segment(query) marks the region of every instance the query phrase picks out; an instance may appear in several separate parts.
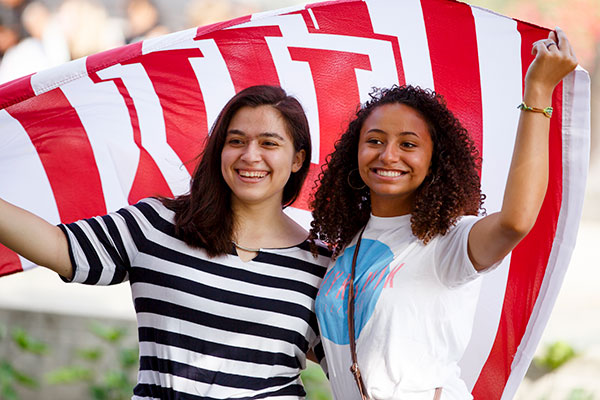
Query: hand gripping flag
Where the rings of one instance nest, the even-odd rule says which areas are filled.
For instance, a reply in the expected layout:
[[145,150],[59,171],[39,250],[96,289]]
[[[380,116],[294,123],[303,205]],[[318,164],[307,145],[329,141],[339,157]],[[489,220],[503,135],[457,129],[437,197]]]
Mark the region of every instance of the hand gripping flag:
[[[338,0],[258,14],[152,39],[74,61],[0,86],[0,197],[40,215],[52,223],[68,222],[112,211],[150,195],[179,195],[187,190],[195,159],[210,127],[222,106],[235,92],[254,84],[279,84],[300,100],[308,114],[314,149],[310,176],[292,214],[306,224],[308,198],[318,171],[359,102],[367,100],[371,88],[407,83],[433,89],[444,95],[451,110],[461,119],[484,155],[481,176],[488,213],[499,210],[514,142],[525,73],[532,59],[532,42],[547,37],[548,30],[450,0]],[[485,275],[472,338],[461,364],[462,374],[477,400],[511,399],[527,369],[547,321],[568,264],[578,229],[587,170],[589,143],[589,76],[580,68],[568,76],[555,90],[550,133],[550,184],[535,228],[496,271]],[[30,263],[4,248],[0,248],[0,273],[6,274],[31,267]]]

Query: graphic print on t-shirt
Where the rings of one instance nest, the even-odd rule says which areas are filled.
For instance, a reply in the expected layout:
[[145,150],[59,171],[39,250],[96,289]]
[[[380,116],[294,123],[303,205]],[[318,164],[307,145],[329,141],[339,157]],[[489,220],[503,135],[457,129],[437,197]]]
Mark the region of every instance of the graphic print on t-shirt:
[[[355,281],[355,333],[357,339],[363,328],[372,316],[375,306],[384,287],[393,287],[393,279],[395,274],[404,264],[389,266],[394,259],[392,250],[382,242],[368,239],[362,239],[356,266]],[[322,336],[337,344],[349,344],[348,325],[347,299],[351,277],[351,269],[355,246],[351,246],[345,249],[344,253],[336,261],[333,267],[329,270],[324,278],[315,303]]]

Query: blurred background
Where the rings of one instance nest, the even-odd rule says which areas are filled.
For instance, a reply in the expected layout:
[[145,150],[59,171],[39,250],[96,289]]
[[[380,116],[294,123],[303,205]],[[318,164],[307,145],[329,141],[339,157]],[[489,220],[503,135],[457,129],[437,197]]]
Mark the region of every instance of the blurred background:
[[[0,400],[53,399],[129,399],[137,365],[135,318],[128,285],[100,288],[62,284],[58,277],[42,268],[0,278]],[[516,396],[518,400],[600,400],[600,263],[594,251],[600,240],[600,0],[472,0],[471,4],[550,28],[559,26],[567,32],[581,64],[590,74],[592,81],[592,129],[590,167],[582,220],[570,267],[533,363]],[[293,0],[42,0],[0,0],[0,84],[22,76],[84,56],[143,39],[256,12],[299,4]],[[319,368],[312,364],[303,375],[311,399],[330,399],[328,385]]]

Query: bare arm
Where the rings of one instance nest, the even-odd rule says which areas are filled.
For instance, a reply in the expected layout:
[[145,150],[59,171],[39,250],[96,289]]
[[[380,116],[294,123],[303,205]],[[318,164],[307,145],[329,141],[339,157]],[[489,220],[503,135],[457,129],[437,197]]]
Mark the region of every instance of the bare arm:
[[[473,226],[468,239],[469,255],[477,270],[482,270],[496,263],[509,253],[531,230],[536,220],[542,205],[548,184],[549,166],[549,133],[550,119],[541,113],[521,111],[514,150],[506,186],[501,210],[482,219]],[[524,102],[530,107],[543,108],[551,105],[552,95],[555,86],[571,71],[576,67],[577,62],[570,45],[563,31],[558,28],[551,32],[548,39],[536,42],[531,52],[536,56],[529,68],[525,77]]]
[[60,228],[29,212],[0,199],[0,243],[11,249],[36,264],[44,266],[56,272],[67,279],[71,279],[73,272],[68,250],[67,240]]

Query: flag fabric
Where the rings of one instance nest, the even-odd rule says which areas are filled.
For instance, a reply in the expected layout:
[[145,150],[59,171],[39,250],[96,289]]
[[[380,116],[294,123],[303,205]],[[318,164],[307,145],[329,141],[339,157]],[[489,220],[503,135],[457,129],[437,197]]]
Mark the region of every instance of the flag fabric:
[[[459,117],[481,150],[483,161],[481,176],[488,214],[500,208],[517,126],[525,71],[532,60],[531,43],[548,35],[546,29],[451,0],[338,0],[261,13],[148,40],[77,60],[0,86],[0,197],[33,212],[53,223],[66,223],[115,210],[151,195],[177,195],[187,191],[198,153],[210,127],[224,103],[242,88],[257,84],[280,85],[301,101],[307,113],[313,142],[312,168],[301,196],[289,213],[307,227],[309,196],[321,166],[360,102],[365,101],[373,88],[407,83],[433,89],[444,96],[450,109]],[[554,113],[550,130],[550,183],[536,226],[497,270],[484,277],[472,339],[461,363],[462,375],[476,399],[511,399],[525,374],[548,319],[570,259],[580,219],[588,163],[590,109],[589,76],[579,67],[556,88],[553,100]],[[28,261],[0,247],[0,275],[33,267]]]

